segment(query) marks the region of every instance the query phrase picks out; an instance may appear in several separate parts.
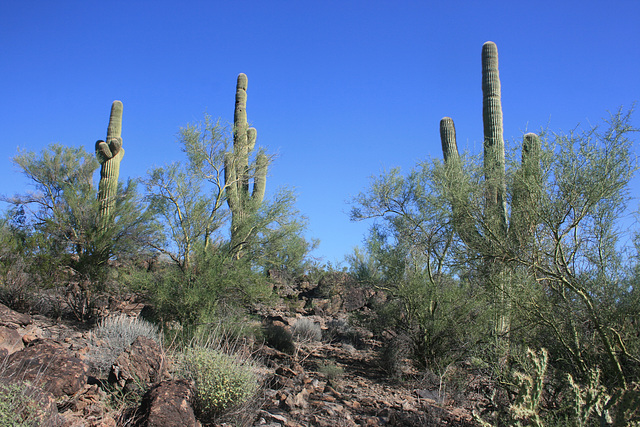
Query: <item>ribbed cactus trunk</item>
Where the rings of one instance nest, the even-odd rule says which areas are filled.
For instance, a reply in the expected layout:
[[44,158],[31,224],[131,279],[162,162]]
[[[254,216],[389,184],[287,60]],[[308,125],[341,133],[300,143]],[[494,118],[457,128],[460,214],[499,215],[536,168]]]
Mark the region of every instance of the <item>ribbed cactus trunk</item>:
[[[231,226],[231,243],[232,253],[235,258],[240,258],[246,250],[254,230],[250,220],[262,202],[265,194],[268,159],[264,153],[259,153],[253,165],[249,161],[255,147],[257,136],[257,130],[248,125],[246,108],[248,80],[246,74],[238,74],[236,90],[233,135],[233,151],[228,153],[225,157],[225,183],[227,195],[227,202],[232,215]],[[253,178],[253,188],[250,192],[250,185]]]
[[478,224],[472,213],[468,196],[463,189],[464,176],[458,151],[453,120],[448,117],[442,119],[440,125],[441,142],[446,169],[447,191],[453,213],[453,223],[456,231],[467,246],[484,256],[483,280],[495,293],[494,302],[496,306],[495,330],[498,336],[507,336],[510,324],[509,284],[510,278],[509,268],[503,261],[504,250],[513,251],[512,256],[525,250],[536,224],[535,210],[540,184],[540,144],[537,135],[530,133],[524,136],[521,170],[517,174],[513,197],[510,223],[507,217],[507,192],[505,162],[505,150],[497,47],[492,41],[483,44],[482,59],[483,120],[484,136],[484,159],[483,166],[485,178],[484,186],[485,202],[482,223]]
[[[486,42],[482,49],[482,81],[483,103],[484,157],[485,191],[485,210],[484,214],[485,230],[491,237],[490,242],[490,251],[495,252],[493,245],[497,246],[506,241],[507,223],[505,165],[505,147],[503,133],[503,118],[501,100],[501,88],[499,76],[497,46],[492,42]],[[507,295],[508,280],[503,263],[491,255],[485,257],[485,279],[495,293],[496,309],[496,330],[497,336],[504,336],[508,331],[510,323],[510,307]]]
[[96,143],[96,155],[101,167],[98,196],[99,204],[99,209],[98,220],[101,230],[105,229],[114,211],[117,194],[120,163],[124,155],[124,150],[122,146],[121,130],[122,124],[123,105],[121,101],[115,100],[112,105],[107,133],[106,141],[98,140]]
[[503,135],[503,118],[501,102],[501,88],[498,67],[498,57],[497,46],[492,42],[487,42],[483,45],[482,54],[482,81],[483,103],[484,153],[484,165],[486,192],[485,217],[490,231],[500,238],[506,237],[507,218],[506,199],[505,164],[505,147]]

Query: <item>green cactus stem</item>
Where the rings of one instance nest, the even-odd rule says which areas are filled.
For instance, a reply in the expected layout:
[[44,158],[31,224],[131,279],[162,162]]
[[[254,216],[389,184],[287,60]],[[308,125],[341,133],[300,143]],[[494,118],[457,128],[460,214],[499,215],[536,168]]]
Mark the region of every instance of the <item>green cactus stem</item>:
[[[252,227],[248,223],[249,219],[263,201],[265,193],[268,162],[267,156],[262,152],[257,155],[254,163],[250,164],[250,157],[255,148],[257,133],[256,129],[248,126],[246,107],[248,78],[242,72],[237,79],[235,103],[233,135],[233,151],[228,153],[225,157],[225,184],[227,195],[227,202],[232,215],[231,234],[231,246],[235,257],[239,258],[242,254],[253,231]],[[250,192],[251,180],[253,180],[253,188]]]
[[505,163],[505,148],[503,136],[503,118],[501,102],[501,88],[498,67],[498,57],[497,46],[492,42],[485,42],[482,49],[482,81],[483,103],[484,153],[484,165],[486,188],[486,197],[485,216],[488,220],[487,225],[496,236],[506,236],[507,217],[506,198]]
[[115,100],[112,105],[107,133],[106,141],[98,140],[95,147],[97,159],[101,165],[99,188],[98,194],[99,206],[99,221],[100,227],[104,229],[110,217],[113,213],[117,194],[118,182],[120,163],[124,155],[124,150],[122,146],[121,130],[122,122],[123,105],[121,101]]
[[496,302],[498,306],[496,322],[496,333],[501,336],[509,332],[509,303],[506,298],[509,276],[507,268],[500,260],[506,249],[514,255],[526,249],[537,220],[535,213],[541,178],[540,163],[540,143],[537,135],[530,133],[524,136],[521,167],[516,175],[510,221],[507,217],[506,192],[505,147],[503,135],[503,122],[497,48],[494,42],[486,42],[482,49],[483,130],[484,134],[484,159],[483,166],[485,178],[484,186],[485,198],[484,213],[480,223],[472,214],[468,193],[464,189],[467,184],[462,171],[462,164],[458,151],[453,120],[447,116],[440,121],[441,142],[446,169],[447,190],[453,213],[452,220],[457,233],[469,248],[483,255],[485,259],[484,280],[496,290]]
[[539,200],[541,193],[541,170],[540,166],[541,146],[540,140],[535,133],[527,133],[523,138],[521,168],[516,174],[514,184],[512,200],[511,220],[509,226],[509,234],[514,252],[521,252],[530,248],[537,216],[536,210],[539,205]]

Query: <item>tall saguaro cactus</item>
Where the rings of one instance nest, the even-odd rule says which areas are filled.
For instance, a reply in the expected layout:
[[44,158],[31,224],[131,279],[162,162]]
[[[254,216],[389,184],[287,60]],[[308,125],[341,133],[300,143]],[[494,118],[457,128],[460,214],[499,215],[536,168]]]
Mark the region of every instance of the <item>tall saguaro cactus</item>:
[[[233,137],[233,151],[228,153],[225,157],[225,185],[227,193],[227,202],[232,215],[231,232],[231,245],[235,258],[241,257],[250,237],[254,231],[249,221],[252,215],[263,201],[265,193],[268,158],[263,152],[257,155],[254,163],[250,165],[250,157],[255,148],[257,133],[256,129],[248,126],[246,107],[248,78],[242,72],[237,79],[235,102]],[[253,187],[250,192],[250,182],[253,178]]]
[[507,333],[509,326],[508,301],[506,300],[508,276],[506,267],[501,260],[506,251],[519,252],[525,247],[535,225],[535,209],[540,177],[540,143],[536,134],[529,133],[524,136],[521,168],[516,175],[513,192],[510,222],[507,217],[507,192],[505,162],[505,147],[503,135],[503,122],[497,48],[494,42],[487,42],[483,45],[482,54],[483,124],[484,130],[484,210],[482,219],[478,222],[463,187],[464,178],[461,161],[458,151],[453,120],[447,116],[440,121],[441,142],[447,173],[447,183],[453,214],[453,223],[457,232],[467,246],[483,255],[485,260],[484,280],[497,291],[496,300],[498,315],[496,319],[496,330],[498,334]]
[[124,150],[122,146],[121,130],[122,126],[123,105],[121,101],[115,100],[112,105],[107,133],[106,141],[98,140],[95,147],[97,159],[101,165],[99,188],[98,194],[99,206],[99,222],[101,229],[105,228],[109,218],[113,214],[117,193],[120,163],[124,155]]
[[482,49],[482,81],[483,103],[484,153],[484,165],[486,188],[486,209],[485,213],[491,227],[496,229],[491,230],[502,238],[506,232],[507,221],[506,214],[505,149],[503,134],[503,120],[501,100],[501,90],[498,67],[498,57],[497,46],[492,42],[486,42]]

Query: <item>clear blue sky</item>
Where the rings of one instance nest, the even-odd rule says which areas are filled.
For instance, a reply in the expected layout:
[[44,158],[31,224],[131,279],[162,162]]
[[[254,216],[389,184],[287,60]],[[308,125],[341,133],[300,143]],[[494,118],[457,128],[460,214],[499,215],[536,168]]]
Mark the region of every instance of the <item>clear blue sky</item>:
[[322,240],[316,255],[334,263],[360,244],[369,224],[349,222],[347,200],[366,188],[370,176],[398,165],[407,171],[417,160],[440,156],[439,121],[444,115],[454,117],[460,146],[479,151],[482,139],[481,46],[487,39],[498,43],[506,139],[521,138],[522,132],[548,125],[555,130],[568,130],[580,123],[595,123],[610,111],[640,100],[640,1],[377,1],[292,1],[151,1],[33,0],[2,2],[0,6],[0,122],[4,155],[0,158],[0,193],[7,195],[27,191],[27,182],[10,162],[18,147],[38,152],[52,141],[93,150],[94,141],[105,136],[111,102],[116,99],[124,101],[123,138],[126,151],[119,178],[140,177],[151,167],[183,158],[175,136],[180,127],[202,118],[204,112],[232,121],[236,75],[245,72],[249,78],[247,114],[251,123],[258,129],[258,143],[279,156],[272,166],[266,187],[271,190],[283,185],[296,188],[299,210],[309,218],[309,236]]

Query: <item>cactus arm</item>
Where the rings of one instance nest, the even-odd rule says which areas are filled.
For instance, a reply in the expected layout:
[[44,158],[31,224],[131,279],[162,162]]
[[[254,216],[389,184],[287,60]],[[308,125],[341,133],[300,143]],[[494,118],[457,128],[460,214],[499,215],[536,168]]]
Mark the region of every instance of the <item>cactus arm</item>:
[[256,203],[260,203],[264,200],[266,185],[266,177],[268,165],[268,157],[264,153],[260,153],[256,159],[256,167],[254,179],[254,185],[253,189],[252,198]]
[[224,172],[224,177],[226,193],[226,197],[229,208],[233,212],[239,205],[239,199],[238,185],[236,173],[236,167],[232,153],[226,153],[224,160],[225,165]]
[[512,201],[511,218],[509,229],[509,236],[512,243],[512,247],[515,252],[519,252],[529,247],[537,219],[536,210],[539,203],[541,179],[540,157],[541,145],[538,136],[534,133],[528,133],[523,137],[521,168],[516,174],[515,178]]
[[482,237],[476,229],[474,220],[470,212],[469,200],[462,186],[464,178],[462,167],[462,163],[458,152],[454,122],[450,117],[444,117],[440,122],[440,133],[442,149],[445,163],[447,194],[451,204],[453,216],[453,226],[464,242],[470,247],[477,249],[482,241]]
[[457,145],[455,126],[453,120],[449,117],[444,117],[440,122],[440,132],[442,149],[445,163],[454,167],[460,166],[460,160]]

